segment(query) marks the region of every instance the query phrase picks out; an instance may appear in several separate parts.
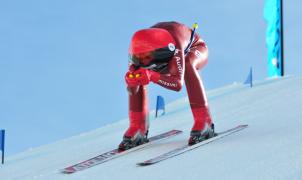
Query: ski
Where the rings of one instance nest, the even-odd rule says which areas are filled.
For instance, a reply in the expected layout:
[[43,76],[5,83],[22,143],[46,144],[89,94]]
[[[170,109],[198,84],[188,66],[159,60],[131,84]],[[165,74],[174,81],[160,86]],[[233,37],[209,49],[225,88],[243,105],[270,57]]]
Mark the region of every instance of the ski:
[[218,133],[218,135],[206,140],[191,146],[187,145],[187,144],[177,148],[165,153],[151,159],[141,162],[137,163],[138,166],[146,166],[154,164],[162,161],[173,157],[184,153],[199,147],[210,143],[214,141],[222,138],[234,133],[242,130],[249,126],[247,125],[240,125],[222,132]]
[[65,168],[61,170],[62,173],[67,174],[71,174],[97,165],[113,159],[129,153],[143,148],[151,144],[156,141],[161,140],[178,135],[179,134],[183,132],[179,130],[170,130],[170,131],[157,135],[154,136],[149,138],[149,142],[135,147],[125,151],[120,152],[118,149],[115,149],[101,154],[97,156],[92,158],[76,164]]

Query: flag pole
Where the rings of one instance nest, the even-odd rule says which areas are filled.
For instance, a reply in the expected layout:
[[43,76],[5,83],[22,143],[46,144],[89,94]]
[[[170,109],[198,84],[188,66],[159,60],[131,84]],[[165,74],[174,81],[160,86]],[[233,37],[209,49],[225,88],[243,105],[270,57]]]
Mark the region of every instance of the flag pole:
[[283,37],[284,33],[283,22],[283,0],[280,0],[280,14],[281,28],[280,32],[281,30],[280,34],[281,32],[281,76],[284,76],[284,42]]
[[1,144],[2,158],[2,164],[4,164],[4,153],[5,139],[5,130],[1,130],[0,134],[1,132],[2,135],[1,136],[2,140],[1,138],[2,146]]

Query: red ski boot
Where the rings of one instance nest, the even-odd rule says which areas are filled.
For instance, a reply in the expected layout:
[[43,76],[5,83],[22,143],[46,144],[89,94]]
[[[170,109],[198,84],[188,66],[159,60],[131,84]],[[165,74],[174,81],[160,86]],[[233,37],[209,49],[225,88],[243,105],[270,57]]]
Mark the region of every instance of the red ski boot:
[[118,149],[120,150],[118,151],[124,151],[130,149],[134,147],[148,142],[148,123],[149,125],[148,120],[147,113],[139,112],[134,112],[130,111],[129,115],[130,123],[129,127],[125,133],[122,141],[119,145]]
[[209,110],[207,106],[199,108],[192,108],[192,111],[194,119],[194,124],[191,131],[190,136],[188,143],[189,145],[193,145],[200,142],[215,136],[216,134],[214,130],[214,125],[212,122],[212,118],[211,118]]

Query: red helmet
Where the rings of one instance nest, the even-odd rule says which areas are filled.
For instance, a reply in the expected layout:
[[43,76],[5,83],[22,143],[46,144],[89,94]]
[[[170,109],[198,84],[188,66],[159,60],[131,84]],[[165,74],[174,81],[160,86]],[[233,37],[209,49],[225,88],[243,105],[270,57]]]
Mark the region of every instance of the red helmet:
[[156,64],[166,63],[174,55],[175,49],[175,41],[171,34],[167,30],[159,28],[149,28],[147,29],[143,29],[138,31],[133,35],[130,46],[129,51],[130,62],[135,65],[139,67],[143,67],[147,68],[151,65],[156,66]]

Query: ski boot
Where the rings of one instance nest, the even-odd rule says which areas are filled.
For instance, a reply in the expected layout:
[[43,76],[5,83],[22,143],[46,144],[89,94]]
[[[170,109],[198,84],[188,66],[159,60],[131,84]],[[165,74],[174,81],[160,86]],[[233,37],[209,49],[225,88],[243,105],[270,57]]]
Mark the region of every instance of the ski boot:
[[148,134],[148,130],[145,135],[143,135],[139,133],[136,136],[132,137],[124,136],[122,141],[119,145],[118,150],[120,152],[127,150],[145,143],[149,142],[148,137],[147,139]]
[[188,143],[189,146],[190,144],[190,146],[198,143],[213,137],[218,135],[217,134],[216,132],[215,134],[214,128],[214,124],[212,124],[211,127],[207,126],[205,128],[203,131],[191,131],[190,136]]

